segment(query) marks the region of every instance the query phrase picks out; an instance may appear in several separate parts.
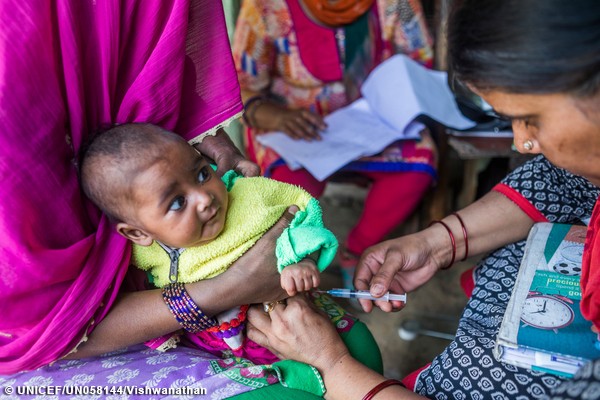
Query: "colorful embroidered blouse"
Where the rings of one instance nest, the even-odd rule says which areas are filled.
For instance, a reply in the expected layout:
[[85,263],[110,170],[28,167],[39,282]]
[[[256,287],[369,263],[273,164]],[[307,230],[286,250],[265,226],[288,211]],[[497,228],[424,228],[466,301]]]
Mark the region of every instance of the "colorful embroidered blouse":
[[[306,16],[297,0],[245,0],[238,18],[233,48],[233,54],[242,90],[270,93],[291,107],[308,109],[322,115],[326,115],[360,97],[359,88],[371,70],[382,61],[394,54],[403,53],[427,66],[432,66],[432,41],[427,29],[423,12],[419,0],[378,0],[369,12],[352,24],[338,29],[320,26]],[[411,169],[406,165],[415,163],[428,165],[435,175],[435,146],[427,134],[419,144],[409,140],[405,145],[397,144],[393,162],[397,163],[397,154],[401,154],[403,166],[396,170]],[[275,163],[282,161],[274,151],[263,147],[254,140],[254,132],[250,132],[249,154],[261,165],[264,173]]]

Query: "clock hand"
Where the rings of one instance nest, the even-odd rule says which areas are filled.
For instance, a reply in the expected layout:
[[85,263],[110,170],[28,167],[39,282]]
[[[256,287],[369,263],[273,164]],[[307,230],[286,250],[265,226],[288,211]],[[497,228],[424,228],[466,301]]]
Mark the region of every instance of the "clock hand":
[[540,313],[545,313],[546,311],[546,303],[548,302],[544,301],[543,307],[537,311],[533,312],[531,312],[531,314]]

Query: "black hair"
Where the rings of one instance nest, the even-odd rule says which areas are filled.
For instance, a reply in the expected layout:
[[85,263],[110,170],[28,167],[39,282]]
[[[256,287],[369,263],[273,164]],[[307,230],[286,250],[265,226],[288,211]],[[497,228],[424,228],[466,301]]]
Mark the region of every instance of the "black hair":
[[83,145],[79,153],[79,173],[80,184],[84,194],[106,214],[113,223],[123,220],[121,199],[108,189],[120,185],[127,185],[129,182],[121,182],[126,178],[119,175],[119,171],[125,171],[127,163],[147,157],[156,156],[160,151],[160,146],[156,147],[152,145],[162,143],[166,140],[184,140],[172,133],[154,125],[143,123],[126,123],[128,124],[115,125],[107,129],[100,129],[92,135],[89,141]]
[[527,93],[536,94],[565,92],[584,97],[594,95],[600,91],[600,0],[464,0],[451,13],[448,29],[449,69],[456,79],[482,90],[499,89],[514,93]]

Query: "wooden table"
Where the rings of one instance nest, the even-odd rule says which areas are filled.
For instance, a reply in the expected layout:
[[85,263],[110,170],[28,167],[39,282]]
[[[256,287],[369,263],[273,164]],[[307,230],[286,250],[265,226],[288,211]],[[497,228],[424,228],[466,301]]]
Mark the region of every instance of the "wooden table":
[[504,132],[496,135],[492,132],[481,132],[474,135],[445,129],[446,141],[440,150],[440,164],[438,168],[439,181],[430,210],[430,219],[440,219],[449,213],[448,207],[452,208],[452,201],[448,197],[450,193],[448,189],[449,158],[448,154],[442,155],[442,151],[449,152],[452,148],[457,154],[459,159],[463,161],[463,184],[456,200],[456,209],[460,209],[472,203],[476,197],[478,182],[478,176],[477,165],[480,160],[492,158],[511,158],[521,155],[513,149],[513,136]]
[[489,158],[511,158],[520,155],[512,147],[513,141],[513,137],[475,136],[467,136],[454,134],[450,130],[448,133],[448,145],[456,151],[460,159],[464,161],[463,174],[463,186],[457,198],[457,207],[460,209],[472,203],[475,199],[477,191],[478,179],[477,165],[479,160]]

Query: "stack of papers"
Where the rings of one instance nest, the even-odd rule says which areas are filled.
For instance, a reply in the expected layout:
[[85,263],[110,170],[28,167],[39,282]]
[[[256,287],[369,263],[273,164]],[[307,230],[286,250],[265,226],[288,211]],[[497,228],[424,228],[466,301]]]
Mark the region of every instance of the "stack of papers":
[[280,132],[267,133],[257,137],[260,143],[277,151],[292,169],[305,168],[317,179],[322,181],[348,163],[361,157],[377,154],[394,141],[420,138],[419,132],[425,127],[414,121],[418,116],[425,115],[447,126],[457,129],[465,129],[475,126],[474,122],[463,116],[458,109],[447,83],[447,73],[429,70],[404,55],[396,55],[383,63],[374,70],[365,82],[362,88],[363,97],[349,105],[332,113],[325,118],[328,128],[321,133],[322,141],[309,141],[295,140]]

